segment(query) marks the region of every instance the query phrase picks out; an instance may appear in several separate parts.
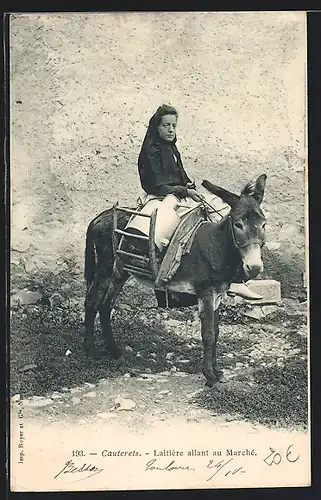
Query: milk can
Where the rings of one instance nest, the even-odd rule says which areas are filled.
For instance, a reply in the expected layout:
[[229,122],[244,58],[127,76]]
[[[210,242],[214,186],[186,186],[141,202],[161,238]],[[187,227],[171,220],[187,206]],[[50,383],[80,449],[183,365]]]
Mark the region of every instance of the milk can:
[[[180,218],[177,214],[176,210],[179,204],[179,200],[173,195],[169,193],[162,201],[157,199],[149,201],[140,212],[150,215],[155,208],[158,208],[157,212],[155,232],[155,244],[160,250],[168,245],[171,238],[180,221]],[[127,224],[126,228],[133,228],[137,229],[147,236],[149,235],[150,218],[145,217],[136,216]]]

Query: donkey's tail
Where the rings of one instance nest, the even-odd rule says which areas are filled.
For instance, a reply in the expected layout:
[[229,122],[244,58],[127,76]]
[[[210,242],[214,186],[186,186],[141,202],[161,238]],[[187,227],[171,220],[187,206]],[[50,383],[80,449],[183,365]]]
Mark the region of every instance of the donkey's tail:
[[85,260],[84,276],[87,283],[91,283],[94,277],[96,266],[96,255],[94,242],[93,235],[93,230],[92,223],[88,225],[86,236]]

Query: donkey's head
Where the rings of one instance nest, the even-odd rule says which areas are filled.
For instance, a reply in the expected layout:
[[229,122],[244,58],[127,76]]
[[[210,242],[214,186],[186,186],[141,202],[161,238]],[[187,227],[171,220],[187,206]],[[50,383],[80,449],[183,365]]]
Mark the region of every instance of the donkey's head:
[[227,218],[230,232],[234,246],[239,250],[241,257],[245,275],[249,278],[254,278],[263,271],[263,264],[261,254],[261,249],[265,240],[265,231],[266,219],[260,207],[264,194],[266,179],[266,174],[261,174],[256,181],[252,181],[247,184],[239,196],[215,185],[205,180],[202,184],[206,189],[218,196],[231,206],[231,210]]

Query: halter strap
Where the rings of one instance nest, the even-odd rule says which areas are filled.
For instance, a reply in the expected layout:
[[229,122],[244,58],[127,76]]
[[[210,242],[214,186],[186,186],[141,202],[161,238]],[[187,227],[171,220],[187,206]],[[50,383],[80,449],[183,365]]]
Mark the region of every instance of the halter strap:
[[246,243],[242,244],[242,245],[238,243],[235,236],[233,227],[233,223],[231,215],[228,215],[229,227],[232,238],[233,243],[235,247],[235,248],[239,249],[244,248],[253,244],[257,244],[261,247],[263,247],[264,243],[263,241],[258,238],[251,238],[246,241]]

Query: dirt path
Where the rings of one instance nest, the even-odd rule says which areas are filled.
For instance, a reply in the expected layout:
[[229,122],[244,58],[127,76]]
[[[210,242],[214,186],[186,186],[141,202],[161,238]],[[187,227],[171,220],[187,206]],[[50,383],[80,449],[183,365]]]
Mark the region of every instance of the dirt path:
[[[24,400],[17,400],[13,403],[12,422],[13,435],[12,448],[12,460],[16,483],[26,489],[47,490],[66,489],[70,490],[105,489],[177,488],[249,486],[253,480],[249,475],[250,469],[255,470],[256,485],[272,486],[278,484],[285,484],[296,467],[276,471],[272,474],[264,461],[270,454],[270,445],[285,457],[289,449],[301,457],[301,468],[297,477],[298,484],[308,481],[308,436],[305,429],[271,428],[227,414],[223,415],[199,405],[198,396],[207,397],[214,392],[221,391],[220,384],[213,389],[204,388],[203,376],[183,373],[162,372],[157,374],[143,374],[138,377],[123,376],[117,379],[103,379],[97,384],[87,384],[51,394],[51,399],[37,397]],[[214,480],[212,466],[228,465],[231,460],[234,467],[231,471],[241,469],[246,477],[228,478],[224,475]],[[100,471],[98,477],[88,475],[88,480],[65,476],[65,471],[75,467],[82,468],[84,464]],[[190,467],[189,475],[176,473],[163,476],[155,474],[153,467],[177,467]],[[17,430],[23,421],[23,465],[18,465],[19,439]],[[32,464],[36,464],[41,473],[35,476]],[[230,451],[244,455],[230,458]],[[235,389],[239,382],[227,382]],[[134,454],[136,458],[129,458],[126,454]]]
[[[37,299],[37,303],[13,306],[11,319],[12,463],[16,484],[26,489],[130,489],[151,488],[208,487],[206,462],[213,453],[220,452],[223,460],[230,448],[254,454],[241,459],[232,457],[236,465],[255,472],[256,485],[269,486],[281,484],[294,477],[305,484],[308,480],[309,454],[307,432],[307,350],[306,304],[292,299],[284,299],[282,305],[269,309],[261,309],[257,316],[249,306],[222,304],[218,363],[223,367],[227,382],[208,389],[201,371],[202,350],[196,307],[179,310],[158,310],[149,293],[135,293],[130,282],[115,311],[113,319],[115,335],[125,355],[117,363],[104,354],[97,323],[97,347],[102,356],[96,360],[87,359],[82,348],[82,296],[68,286],[71,282],[69,272],[65,281],[59,276],[59,284],[49,275],[47,290],[35,294],[15,292],[19,297]],[[300,454],[300,468],[280,469],[269,476],[265,461],[271,446],[285,458],[290,445]],[[178,470],[166,476],[151,474],[147,464],[153,459],[161,467],[167,467],[172,457],[154,457],[158,450],[177,450],[183,455],[173,460],[181,467],[189,465],[194,469],[188,477]],[[86,482],[75,482],[62,474],[58,481],[54,477],[68,460],[72,460],[76,467],[91,463],[103,471]],[[244,477],[218,478],[211,486],[249,486],[250,476],[244,473]],[[200,457],[188,457],[192,450],[200,451]],[[133,450],[137,452],[136,460],[126,454]],[[103,454],[108,452],[117,454],[111,459]],[[123,479],[119,475],[119,470],[124,470]],[[29,282],[28,289],[36,292]]]

